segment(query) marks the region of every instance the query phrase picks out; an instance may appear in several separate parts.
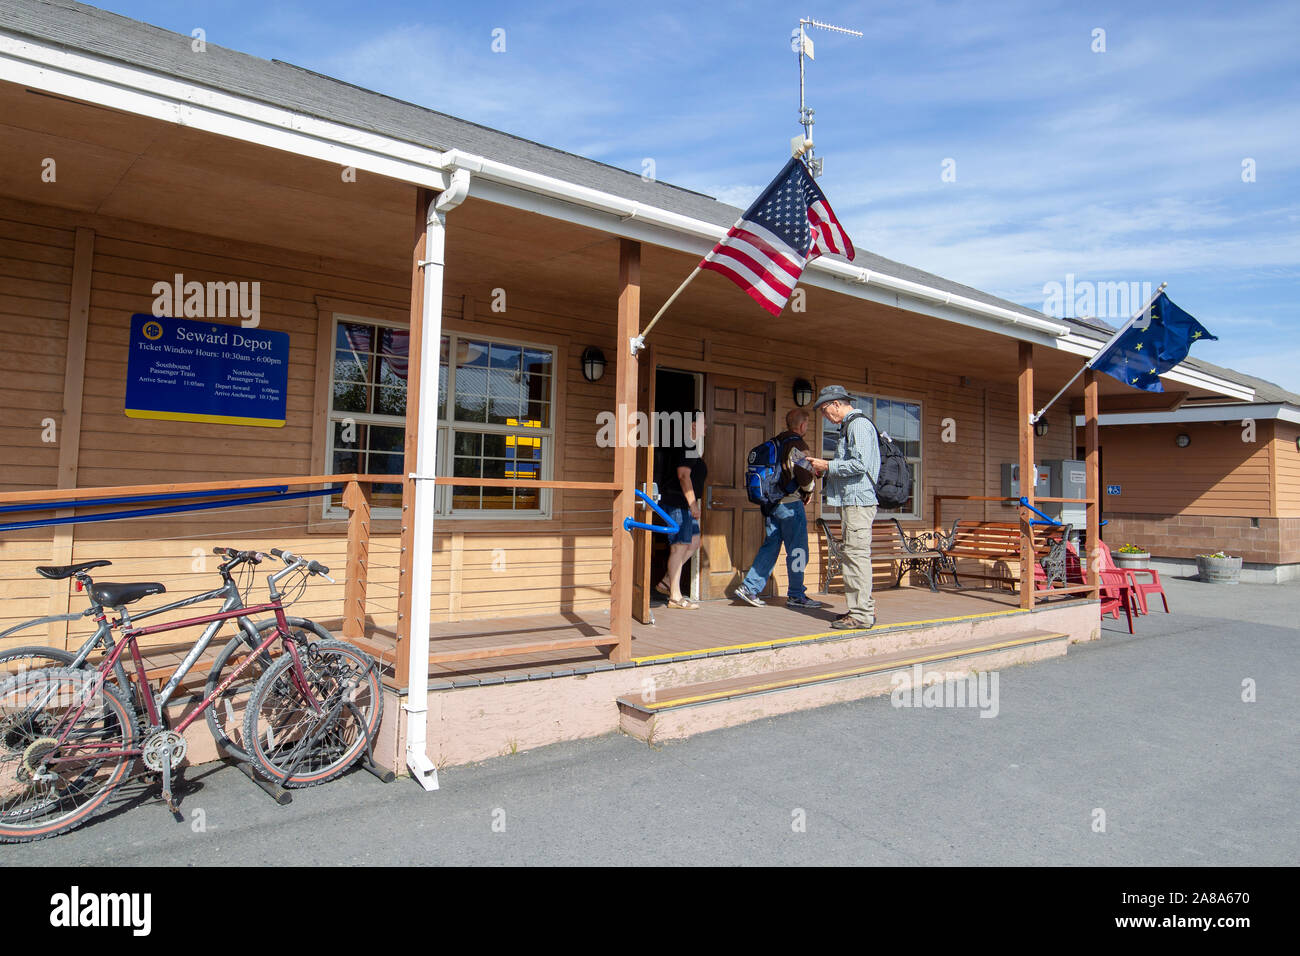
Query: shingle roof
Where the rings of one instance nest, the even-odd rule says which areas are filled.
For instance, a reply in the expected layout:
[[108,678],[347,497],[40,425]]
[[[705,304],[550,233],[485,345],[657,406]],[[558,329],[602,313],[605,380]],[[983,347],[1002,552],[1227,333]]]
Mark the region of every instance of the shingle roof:
[[[8,0],[0,7],[0,29],[73,51],[85,52],[275,106],[440,151],[454,148],[722,226],[731,226],[741,214],[740,209],[690,190],[659,181],[647,182],[640,175],[362,88],[279,60],[268,60],[208,43],[204,54],[195,54],[191,48],[192,38],[71,0]],[[854,265],[1041,319],[1044,313],[859,248]],[[1188,359],[1186,365],[1244,384],[1256,385],[1262,400],[1300,403],[1300,397],[1248,375]],[[1080,332],[1094,337],[1107,335],[1104,324],[1065,318]],[[1262,399],[1264,393],[1281,395],[1275,399]]]

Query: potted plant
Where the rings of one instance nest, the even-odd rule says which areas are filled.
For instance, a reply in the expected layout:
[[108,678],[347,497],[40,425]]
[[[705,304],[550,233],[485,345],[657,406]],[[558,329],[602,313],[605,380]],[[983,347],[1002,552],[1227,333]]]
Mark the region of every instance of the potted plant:
[[1114,561],[1117,567],[1131,569],[1147,569],[1151,555],[1145,549],[1130,543],[1122,546],[1113,553]]
[[1233,584],[1238,583],[1242,565],[1242,558],[1238,556],[1230,556],[1221,551],[1214,554],[1199,555],[1196,557],[1199,581],[1211,583]]

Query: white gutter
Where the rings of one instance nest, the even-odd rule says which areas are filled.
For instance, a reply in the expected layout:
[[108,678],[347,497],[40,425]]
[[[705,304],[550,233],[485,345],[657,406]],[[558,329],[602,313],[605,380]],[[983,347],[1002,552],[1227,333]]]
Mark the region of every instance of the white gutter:
[[439,374],[446,230],[446,214],[461,204],[468,194],[471,173],[460,169],[452,175],[450,187],[429,204],[426,219],[426,259],[420,263],[424,273],[416,463],[411,477],[415,482],[411,569],[411,609],[409,625],[408,692],[404,708],[407,713],[406,762],[415,779],[429,792],[438,788],[437,770],[427,751],[429,649],[432,593],[433,524],[436,486],[433,480],[436,472]]
[[[1293,423],[1300,423],[1300,409],[1281,403],[1262,404],[1214,405],[1182,408],[1167,412],[1150,411],[1123,413],[1102,414],[1098,416],[1098,425],[1105,426],[1148,424],[1184,423],[1254,420],[1278,420]],[[1075,416],[1075,425],[1085,425],[1084,416]]]
[[[727,227],[682,215],[476,155],[453,149],[442,155],[444,168],[467,169],[476,174],[475,195],[493,199],[490,191],[480,187],[484,181],[499,183],[617,217],[621,223],[601,223],[599,228],[619,234],[626,232],[618,226],[655,225],[671,233],[686,234],[705,241],[704,253],[728,232]],[[1060,338],[1070,332],[1071,326],[1045,318],[1038,318],[955,294],[826,258],[812,260],[804,273],[807,281],[810,272],[864,286],[871,284],[893,292],[1038,333]],[[815,282],[820,286],[843,292],[847,290],[825,282]],[[701,249],[693,244],[684,251],[697,252]],[[495,198],[509,198],[509,194],[497,192]]]
[[282,150],[440,190],[446,188],[446,177],[439,171],[441,151],[420,146],[228,94],[159,73],[88,54],[45,46],[0,30],[0,79],[14,84],[265,146]]

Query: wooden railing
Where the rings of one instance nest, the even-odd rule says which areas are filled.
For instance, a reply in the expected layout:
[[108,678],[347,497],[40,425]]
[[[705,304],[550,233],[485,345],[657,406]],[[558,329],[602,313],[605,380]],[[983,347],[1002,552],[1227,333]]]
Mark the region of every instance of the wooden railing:
[[[77,502],[136,495],[206,492],[219,493],[266,486],[297,488],[312,485],[341,485],[343,504],[348,510],[341,637],[358,644],[373,653],[382,651],[384,659],[394,665],[394,683],[404,687],[408,674],[409,624],[398,615],[396,647],[391,649],[377,645],[367,638],[367,586],[371,564],[370,555],[372,486],[378,484],[399,484],[405,476],[345,473],[326,475],[252,478],[204,482],[179,482],[6,492],[0,492],[0,505]],[[435,477],[434,484],[476,487],[569,490],[619,492],[619,485],[612,481],[582,481],[448,477]],[[500,656],[501,649],[483,648],[455,653],[457,661]],[[583,646],[604,646],[617,642],[606,634],[583,639]],[[530,653],[534,648],[522,645],[511,648],[510,653]],[[399,591],[408,591],[407,581],[400,580]],[[403,561],[402,572],[410,566]]]

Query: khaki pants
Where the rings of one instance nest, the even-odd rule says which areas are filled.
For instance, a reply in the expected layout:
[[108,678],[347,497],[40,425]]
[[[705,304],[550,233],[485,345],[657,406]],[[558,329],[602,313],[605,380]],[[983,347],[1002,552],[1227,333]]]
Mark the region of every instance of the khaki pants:
[[872,585],[872,575],[870,555],[873,522],[878,506],[857,506],[850,505],[841,507],[841,526],[843,538],[843,555],[841,566],[849,615],[863,624],[874,624],[875,604],[871,593]]

